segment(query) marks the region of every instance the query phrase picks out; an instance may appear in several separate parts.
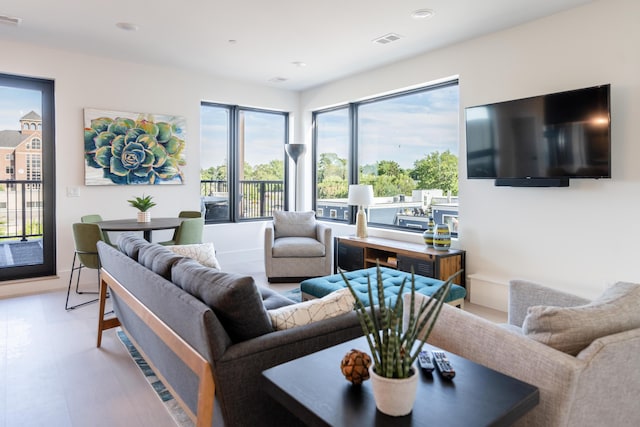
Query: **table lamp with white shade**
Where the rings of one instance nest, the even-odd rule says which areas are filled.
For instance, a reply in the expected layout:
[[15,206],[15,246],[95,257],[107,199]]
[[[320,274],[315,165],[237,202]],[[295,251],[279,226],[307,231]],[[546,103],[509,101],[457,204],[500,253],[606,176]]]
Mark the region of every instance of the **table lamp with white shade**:
[[374,200],[373,187],[370,185],[349,185],[348,200],[349,205],[358,205],[358,210],[356,218],[356,236],[359,238],[365,238],[368,236],[367,227],[367,217],[364,209],[373,204]]

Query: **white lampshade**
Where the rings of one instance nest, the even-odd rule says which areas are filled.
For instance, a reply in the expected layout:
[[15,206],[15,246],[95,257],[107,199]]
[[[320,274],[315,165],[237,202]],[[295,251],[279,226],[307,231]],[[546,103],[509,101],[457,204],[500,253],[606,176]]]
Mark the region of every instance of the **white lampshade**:
[[373,205],[374,200],[373,187],[370,185],[349,185],[348,200],[348,205],[367,206]]

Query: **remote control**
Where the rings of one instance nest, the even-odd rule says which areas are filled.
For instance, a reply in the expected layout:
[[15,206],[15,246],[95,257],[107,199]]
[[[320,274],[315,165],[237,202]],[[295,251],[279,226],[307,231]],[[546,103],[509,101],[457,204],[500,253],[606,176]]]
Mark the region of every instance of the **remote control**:
[[430,352],[432,353],[434,362],[438,369],[442,377],[446,379],[451,379],[455,377],[455,372],[448,359],[446,355],[443,351],[433,350]]
[[425,371],[429,373],[433,371],[435,367],[429,354],[425,351],[421,351],[418,356],[418,360],[421,368],[425,370]]

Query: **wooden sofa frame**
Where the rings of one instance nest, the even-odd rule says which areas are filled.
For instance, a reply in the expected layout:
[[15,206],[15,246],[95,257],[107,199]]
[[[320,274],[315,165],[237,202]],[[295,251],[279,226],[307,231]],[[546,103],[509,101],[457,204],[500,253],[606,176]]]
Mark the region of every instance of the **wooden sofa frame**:
[[103,268],[100,272],[99,313],[97,337],[97,348],[101,347],[102,335],[103,331],[120,326],[141,354],[146,361],[150,360],[116,317],[106,318],[104,314],[108,289],[119,297],[121,301],[127,305],[194,373],[198,377],[199,383],[197,410],[197,414],[194,414],[157,369],[149,362],[150,366],[179,403],[197,427],[208,427],[212,426],[214,407],[215,387],[211,364],[143,304]]

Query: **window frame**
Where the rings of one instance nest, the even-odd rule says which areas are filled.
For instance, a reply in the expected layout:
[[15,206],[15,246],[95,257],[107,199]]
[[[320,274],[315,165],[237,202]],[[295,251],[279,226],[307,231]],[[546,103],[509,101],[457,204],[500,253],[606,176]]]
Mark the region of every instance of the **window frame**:
[[37,91],[41,93],[42,110],[41,115],[42,120],[41,127],[42,134],[41,139],[40,177],[42,181],[42,202],[44,211],[42,221],[42,230],[44,230],[42,239],[43,251],[43,261],[39,264],[9,266],[0,269],[0,281],[28,279],[42,277],[54,277],[57,273],[57,254],[56,243],[57,239],[56,224],[56,163],[55,158],[56,150],[55,127],[56,122],[55,105],[55,84],[54,80],[0,73],[0,85],[10,87]]
[[[312,207],[316,212],[318,208],[317,172],[318,164],[318,115],[347,108],[349,116],[348,167],[348,185],[359,183],[359,174],[358,151],[359,147],[358,134],[358,117],[359,107],[382,101],[451,86],[459,86],[459,78],[455,78],[428,84],[418,87],[373,97],[312,111],[312,180],[313,190]],[[357,206],[348,206],[349,218],[328,218],[322,217],[323,221],[335,222],[345,224],[354,225],[356,221]],[[402,227],[398,225],[368,222],[368,225],[378,228],[417,233],[421,233],[425,230],[406,227]],[[451,235],[457,237],[457,231]]]
[[[286,197],[289,191],[289,168],[284,147],[289,141],[289,123],[290,115],[288,111],[283,111],[229,104],[201,101],[200,107],[202,108],[207,106],[217,108],[225,109],[228,113],[228,128],[227,151],[228,155],[227,174],[229,193],[228,204],[229,202],[229,216],[225,219],[213,219],[205,220],[206,224],[225,223],[234,223],[258,221],[262,221],[274,218],[271,216],[266,216],[246,218],[241,218],[238,207],[241,200],[240,194],[241,188],[239,177],[240,168],[244,166],[240,164],[240,149],[239,138],[240,130],[239,126],[240,122],[240,114],[243,112],[253,112],[277,115],[282,116],[284,123],[282,149],[281,155],[284,167],[283,187],[284,195],[284,209],[288,211],[288,197]],[[202,163],[199,168],[202,170]]]

